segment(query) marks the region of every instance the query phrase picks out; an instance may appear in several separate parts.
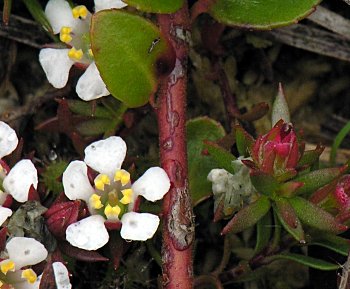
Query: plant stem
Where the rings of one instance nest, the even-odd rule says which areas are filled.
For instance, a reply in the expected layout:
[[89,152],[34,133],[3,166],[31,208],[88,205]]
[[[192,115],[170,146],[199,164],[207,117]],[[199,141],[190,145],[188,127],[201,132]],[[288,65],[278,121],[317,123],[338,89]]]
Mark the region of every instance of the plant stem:
[[160,81],[158,115],[160,154],[161,164],[167,173],[171,181],[171,187],[163,202],[163,245],[162,252],[163,274],[163,288],[170,289],[180,288],[185,289],[190,289],[193,285],[192,250],[192,244],[194,237],[193,212],[188,189],[187,153],[185,136],[186,114],[187,63],[188,57],[189,15],[186,3],[183,8],[173,14],[158,15],[158,22],[160,29],[165,37],[174,48],[176,59],[175,67],[171,73]]

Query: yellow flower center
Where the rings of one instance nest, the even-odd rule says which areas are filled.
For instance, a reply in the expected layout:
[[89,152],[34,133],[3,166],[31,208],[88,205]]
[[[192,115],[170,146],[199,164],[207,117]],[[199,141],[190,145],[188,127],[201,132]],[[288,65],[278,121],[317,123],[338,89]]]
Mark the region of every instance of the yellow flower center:
[[3,261],[2,261],[0,265],[0,268],[1,272],[5,274],[6,275],[8,271],[10,271],[14,272],[15,270],[15,264],[12,260],[8,259]]
[[87,8],[83,5],[79,5],[79,6],[74,7],[72,10],[73,17],[77,19],[78,18],[80,17],[81,18],[85,19],[87,17],[88,13],[88,12]]
[[65,26],[61,28],[60,33],[60,40],[65,43],[68,43],[72,41],[72,37],[71,35],[72,29],[71,27],[67,27]]
[[37,281],[37,276],[35,272],[31,269],[26,269],[22,271],[21,277],[27,280],[27,282],[31,284],[35,283],[36,279]]
[[111,180],[109,176],[105,174],[101,174],[96,177],[94,181],[96,192],[90,197],[89,202],[89,207],[95,209],[99,213],[103,215],[110,220],[116,220],[120,219],[121,215],[127,210],[127,205],[132,202],[133,192],[130,186],[130,173],[124,170],[119,170],[114,174],[114,178]]
[[71,59],[76,61],[80,60],[83,56],[83,52],[82,49],[80,49],[78,50],[73,47],[74,48],[72,48],[68,51],[68,55]]

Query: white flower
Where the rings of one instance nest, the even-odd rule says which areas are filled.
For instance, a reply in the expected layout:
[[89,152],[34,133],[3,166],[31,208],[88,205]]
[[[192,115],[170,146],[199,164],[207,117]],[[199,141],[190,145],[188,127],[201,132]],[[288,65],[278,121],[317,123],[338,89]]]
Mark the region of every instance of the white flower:
[[[27,159],[25,159],[18,162],[9,172],[0,163],[0,181],[2,181],[2,187],[4,188],[4,192],[0,190],[0,227],[13,212],[9,209],[1,206],[5,201],[8,193],[18,202],[23,202],[27,201],[30,188],[32,185],[36,190],[38,183],[37,171],[32,162]],[[11,127],[0,120],[0,159],[7,155],[11,154],[17,146],[18,140],[16,133]]]
[[212,169],[208,175],[208,180],[212,182],[212,189],[215,201],[214,204],[214,213],[222,201],[224,203],[224,210],[223,210],[225,217],[230,215],[242,207],[243,203],[250,203],[254,199],[256,195],[256,191],[250,180],[249,170],[242,162],[240,158],[232,162],[233,169],[235,174],[230,173],[224,169]]
[[47,258],[48,253],[44,246],[39,242],[32,238],[20,237],[13,237],[6,245],[6,249],[8,257],[0,262],[0,271],[4,278],[1,278],[0,287],[5,283],[10,285],[16,289],[30,289],[39,288],[40,279],[31,268],[21,269],[23,267],[34,265],[39,263]]
[[[76,63],[82,64],[88,66],[85,72],[78,81],[76,88],[76,92],[81,99],[87,101],[99,98],[110,94],[105,85],[100,75],[94,62],[89,40],[89,33],[91,14],[84,5],[77,6],[72,9],[67,1],[63,0],[50,0],[47,4],[45,10],[46,16],[52,27],[54,34],[60,34],[60,40],[66,44],[68,48],[64,49],[45,48],[40,51],[39,56],[39,60],[47,77],[49,82],[56,88],[61,88],[65,86],[68,80],[70,68]],[[95,8],[96,12],[103,9],[118,8],[122,8],[127,5],[119,0],[95,0]]]
[[57,289],[71,289],[72,287],[69,277],[69,273],[66,267],[63,263],[59,262],[53,262],[52,265],[55,278],[55,281]]
[[[104,140],[97,141],[89,145],[85,150],[85,157],[84,161],[74,161],[70,163],[64,173],[62,178],[65,194],[71,200],[75,200],[80,199],[85,201],[88,205],[91,216],[84,219],[69,226],[66,231],[66,239],[74,246],[88,250],[95,250],[102,247],[108,242],[109,236],[104,224],[105,220],[122,222],[121,235],[124,239],[144,241],[152,237],[156,231],[160,221],[158,216],[146,213],[139,213],[133,212],[134,207],[134,203],[138,196],[142,196],[148,200],[154,202],[163,198],[170,188],[170,181],[165,171],[159,167],[153,167],[149,169],[135,182],[131,185],[130,178],[130,174],[121,168],[127,149],[126,145],[123,139],[115,135]],[[88,166],[100,174],[94,179],[94,186],[91,185],[87,174]]]

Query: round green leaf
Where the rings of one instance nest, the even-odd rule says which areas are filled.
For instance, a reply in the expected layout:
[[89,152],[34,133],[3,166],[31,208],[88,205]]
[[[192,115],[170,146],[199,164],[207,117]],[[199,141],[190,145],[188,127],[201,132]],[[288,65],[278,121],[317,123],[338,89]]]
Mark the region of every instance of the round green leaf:
[[157,91],[157,76],[162,76],[168,74],[173,68],[175,59],[173,51],[161,34],[158,28],[151,22],[141,17],[122,10],[103,10],[93,15],[91,27],[91,42],[94,58],[102,78],[111,94],[116,98],[123,102],[130,107],[136,107],[141,106],[148,102],[150,96]]
[[236,26],[248,29],[259,29],[264,30],[284,26],[295,23],[310,14],[315,8],[315,6],[321,2],[320,0],[305,0],[301,1],[289,0],[239,0],[218,0],[211,8],[209,12],[216,20],[227,25]]
[[123,2],[127,3],[129,5],[134,7],[139,10],[147,12],[156,13],[173,13],[180,9],[182,6],[184,2],[184,0],[124,0]]
[[189,185],[193,203],[196,204],[210,196],[212,191],[211,184],[207,179],[207,177],[211,169],[218,168],[217,162],[215,160],[211,155],[203,155],[202,153],[205,148],[204,140],[214,141],[222,138],[225,134],[223,127],[216,121],[206,117],[200,117],[188,121],[186,126],[187,136],[188,161],[189,171]]

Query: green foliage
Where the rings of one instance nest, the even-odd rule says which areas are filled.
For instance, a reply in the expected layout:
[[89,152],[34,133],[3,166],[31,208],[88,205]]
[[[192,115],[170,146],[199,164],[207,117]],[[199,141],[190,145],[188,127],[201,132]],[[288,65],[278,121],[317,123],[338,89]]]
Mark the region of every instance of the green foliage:
[[231,26],[235,26],[247,29],[260,29],[264,30],[293,24],[307,16],[314,10],[316,5],[320,3],[320,0],[306,0],[302,1],[286,0],[282,1],[278,0],[257,0],[253,1],[247,0],[217,0],[212,6],[209,12],[217,21]]
[[159,13],[173,13],[175,12],[183,6],[184,0],[124,0],[125,3],[138,9],[139,10],[146,12]]
[[156,26],[151,22],[139,16],[120,10],[103,10],[93,15],[91,27],[91,43],[95,61],[102,77],[108,89],[114,97],[125,103],[128,107],[136,107],[141,106],[147,103],[151,95],[156,92],[158,81],[157,76],[166,74],[172,70],[174,60],[172,55],[172,51]]
[[69,164],[65,161],[58,161],[47,165],[45,170],[42,174],[43,181],[47,189],[55,194],[58,194],[63,191],[63,186],[61,180],[60,182],[60,178],[68,165]]
[[25,4],[28,10],[36,21],[42,25],[47,31],[53,34],[52,28],[50,23],[46,17],[45,13],[40,4],[39,1],[35,0],[23,0],[22,2]]
[[205,147],[208,151],[209,153],[217,163],[217,168],[222,168],[229,172],[233,174],[234,172],[232,164],[232,160],[233,161],[237,159],[229,152],[223,148],[216,144],[207,141],[206,143],[205,141]]
[[271,213],[268,213],[260,219],[257,223],[257,233],[255,249],[255,253],[259,253],[262,250],[267,246],[271,236],[272,230],[272,220]]
[[190,191],[194,205],[211,195],[211,183],[206,179],[211,169],[218,167],[214,158],[210,155],[204,155],[203,151],[206,147],[204,143],[205,140],[215,141],[223,137],[225,134],[223,127],[216,121],[206,117],[201,117],[187,121],[186,131],[188,137],[187,142],[188,155],[189,177],[189,181]]

